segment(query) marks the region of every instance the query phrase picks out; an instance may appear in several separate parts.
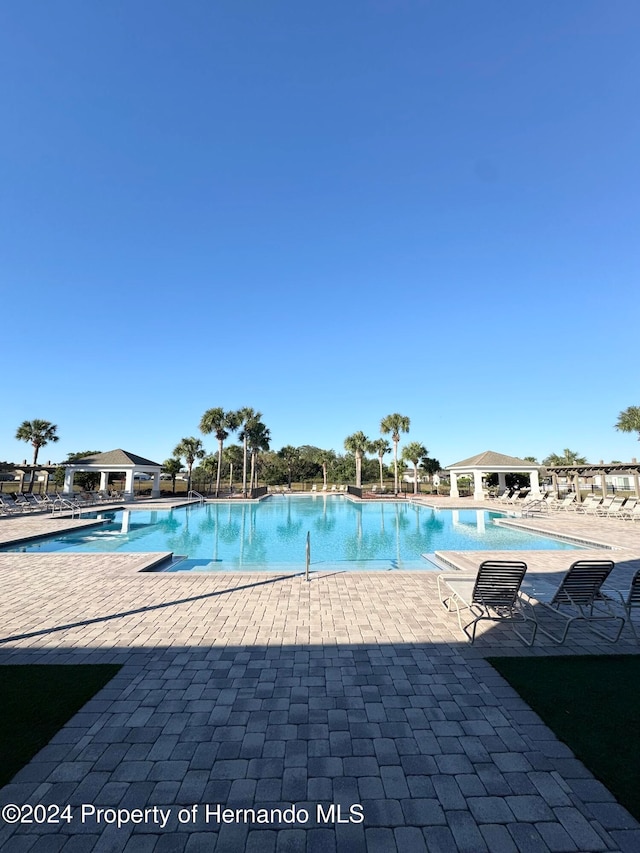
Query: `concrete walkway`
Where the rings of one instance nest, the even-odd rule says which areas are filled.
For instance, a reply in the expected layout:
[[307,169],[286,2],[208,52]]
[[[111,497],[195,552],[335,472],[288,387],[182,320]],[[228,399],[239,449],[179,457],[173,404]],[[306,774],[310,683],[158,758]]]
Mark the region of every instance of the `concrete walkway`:
[[[432,573],[317,574],[308,585],[300,576],[260,574],[157,574],[140,572],[159,555],[0,554],[0,664],[122,662],[122,671],[0,792],[1,803],[71,804],[72,822],[10,826],[0,820],[0,850],[14,852],[168,853],[172,851],[345,851],[503,853],[510,851],[640,851],[640,827],[485,661],[485,656],[639,652],[628,630],[614,647],[576,627],[571,641],[561,648],[542,641],[529,651],[504,627],[484,629],[474,648],[461,641],[456,620],[439,605]],[[623,550],[611,552],[621,577],[628,577],[640,552],[640,526],[603,520],[597,531],[604,540],[622,536]],[[296,805],[294,823],[252,824],[242,812],[225,823],[223,809],[285,809]],[[552,519],[538,524],[580,525],[580,519]],[[119,808],[123,826],[108,824]],[[564,560],[576,559],[576,552],[561,552]]]

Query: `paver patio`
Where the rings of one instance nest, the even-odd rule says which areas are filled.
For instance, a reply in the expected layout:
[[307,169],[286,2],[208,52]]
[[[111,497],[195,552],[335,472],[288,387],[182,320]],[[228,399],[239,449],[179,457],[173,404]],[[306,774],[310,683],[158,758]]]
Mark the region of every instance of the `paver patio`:
[[[638,653],[628,628],[614,646],[576,627],[563,647],[542,640],[527,650],[506,627],[486,628],[473,648],[462,641],[455,621],[437,601],[435,573],[315,574],[309,584],[300,576],[263,574],[158,574],[139,572],[159,555],[5,554],[0,554],[0,663],[115,662],[125,664],[117,677],[80,711],[0,794],[1,803],[71,803],[75,819],[69,824],[12,826],[0,822],[0,850],[38,853],[212,851],[463,851],[640,851],[640,826],[584,768],[483,658],[491,654]],[[640,561],[640,524],[587,519],[591,537],[621,547],[609,553],[622,584]],[[262,827],[239,821],[226,824],[205,816],[205,804],[227,808],[284,808],[294,804],[310,813],[308,822]],[[151,809],[146,823],[118,828],[79,814],[82,803],[102,808]],[[524,559],[539,571],[560,572],[576,557],[576,552],[528,552]],[[362,805],[364,823],[317,823],[316,805],[340,804],[343,821],[354,803]],[[586,535],[585,520],[569,515],[525,522],[566,534]],[[0,539],[17,535],[15,531],[45,523],[41,518],[0,520]],[[475,568],[488,552],[449,554],[453,564]],[[171,812],[163,830],[159,808]]]

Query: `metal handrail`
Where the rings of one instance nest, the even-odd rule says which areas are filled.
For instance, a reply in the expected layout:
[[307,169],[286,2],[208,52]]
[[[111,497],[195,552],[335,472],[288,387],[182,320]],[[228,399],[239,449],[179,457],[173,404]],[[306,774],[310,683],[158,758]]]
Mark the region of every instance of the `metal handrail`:
[[77,510],[79,518],[81,514],[81,507],[76,503],[61,497],[59,497],[54,500],[51,511],[53,517],[57,507],[60,513],[64,511],[71,511],[71,518],[74,519]]
[[195,490],[190,490],[187,495],[188,499],[192,499],[193,497],[197,498],[200,504],[204,504],[205,500],[204,496],[202,494]]
[[310,579],[309,575],[311,555],[310,544],[310,532],[308,530],[306,540],[306,562],[305,579],[308,583]]

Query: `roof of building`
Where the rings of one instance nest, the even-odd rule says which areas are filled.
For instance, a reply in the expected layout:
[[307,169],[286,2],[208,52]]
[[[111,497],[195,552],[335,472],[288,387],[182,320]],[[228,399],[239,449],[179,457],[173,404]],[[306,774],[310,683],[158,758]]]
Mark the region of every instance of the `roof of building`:
[[109,466],[122,465],[129,467],[132,465],[161,467],[161,464],[121,449],[117,449],[106,452],[92,455],[73,461],[70,465],[88,465],[97,466],[102,465]]
[[490,471],[493,468],[510,468],[515,471],[540,467],[535,463],[518,458],[488,450],[469,458],[445,467],[448,469],[455,468],[476,468],[483,467]]

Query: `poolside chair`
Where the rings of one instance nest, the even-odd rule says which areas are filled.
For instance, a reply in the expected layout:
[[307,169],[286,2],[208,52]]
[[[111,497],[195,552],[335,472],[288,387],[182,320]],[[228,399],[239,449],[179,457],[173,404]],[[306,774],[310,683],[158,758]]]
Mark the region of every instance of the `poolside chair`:
[[588,495],[582,503],[576,506],[576,511],[579,513],[589,514],[595,511],[597,507],[601,504],[602,500],[601,496]]
[[17,506],[23,511],[29,512],[33,512],[36,506],[28,498],[26,494],[18,493],[14,495],[14,501]]
[[623,506],[619,509],[615,516],[616,518],[627,519],[632,519],[634,511],[638,505],[638,500],[633,498],[628,498],[625,502]]
[[5,515],[21,515],[30,509],[27,505],[17,503],[14,499],[7,496],[0,495],[0,505],[3,509]]
[[632,609],[640,609],[640,570],[638,570],[632,578],[630,587],[627,593],[616,589],[610,589],[604,587],[603,592],[608,595],[618,597],[623,608],[626,614],[626,620],[632,632],[636,642],[640,642],[640,639],[632,620]]
[[317,484],[313,483],[311,488],[311,492],[317,492]]
[[[600,589],[615,566],[611,560],[580,560],[573,563],[557,588],[543,581],[537,585],[533,585],[531,592],[523,589],[521,596],[525,618],[533,620],[537,624],[537,629],[558,644],[564,643],[569,629],[574,622],[583,621],[589,629],[609,642],[617,642],[626,620],[614,613],[610,598]],[[557,635],[540,623],[540,616],[551,614],[565,620],[564,628]],[[597,629],[594,625],[604,621],[619,623],[619,627],[613,637]]]
[[558,504],[553,506],[554,511],[568,511],[571,506],[576,502],[576,493],[567,494],[563,500],[558,502]]
[[[520,608],[520,588],[527,569],[526,563],[515,560],[487,560],[481,564],[476,576],[466,576],[461,573],[439,575],[437,581],[440,600],[449,613],[455,607],[460,628],[473,645],[475,640],[477,623],[484,620],[499,622],[523,623],[527,620]],[[532,646],[538,625],[533,625],[531,639],[526,638],[514,625],[514,630],[518,637],[527,645]],[[465,609],[472,618],[468,623],[463,625],[462,614]]]
[[620,505],[624,500],[612,496],[603,498],[602,503],[598,505],[596,509],[595,514],[600,515],[606,515],[609,509],[616,501],[620,501]]
[[615,517],[620,512],[624,505],[626,498],[618,495],[606,509],[602,510],[596,514],[608,517]]

